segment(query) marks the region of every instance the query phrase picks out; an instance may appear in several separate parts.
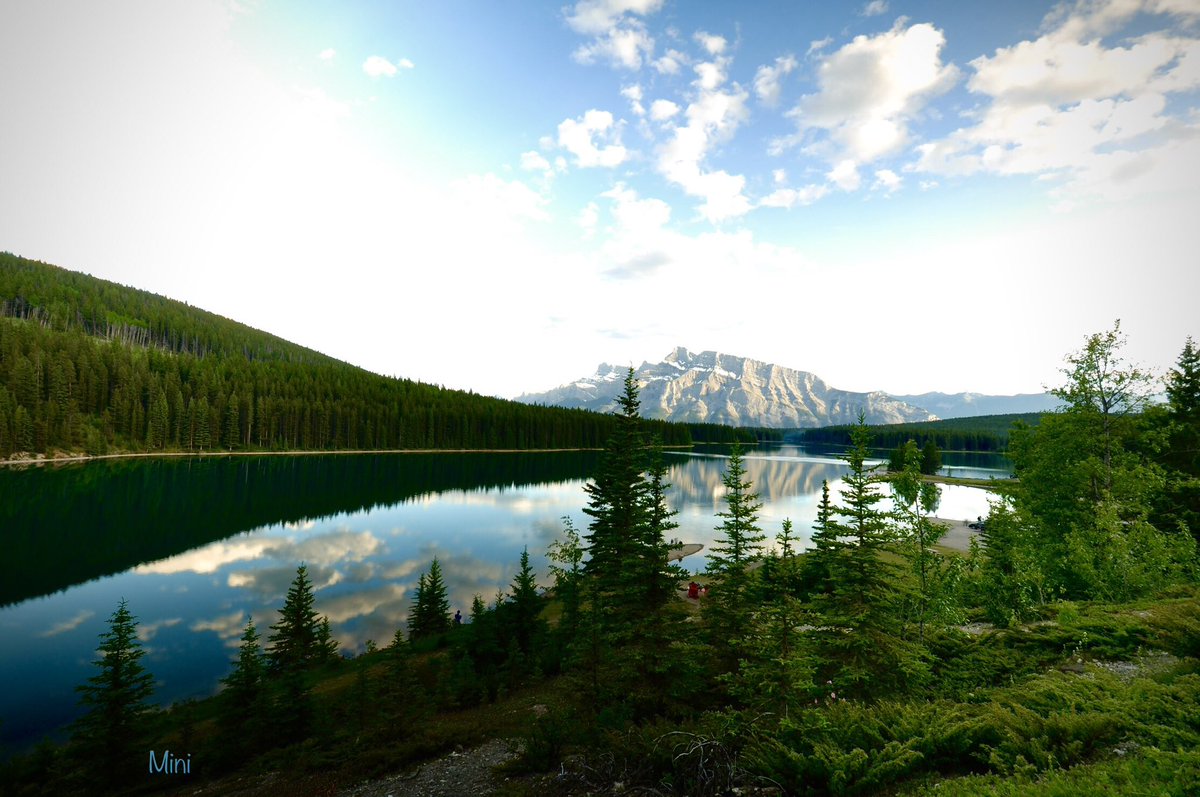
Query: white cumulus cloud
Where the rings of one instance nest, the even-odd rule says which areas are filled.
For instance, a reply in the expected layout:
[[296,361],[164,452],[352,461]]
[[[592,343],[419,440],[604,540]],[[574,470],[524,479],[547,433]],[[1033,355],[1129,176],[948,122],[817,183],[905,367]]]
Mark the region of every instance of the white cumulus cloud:
[[679,186],[689,195],[701,198],[700,214],[709,221],[719,221],[746,214],[752,207],[744,193],[745,177],[720,170],[705,169],[704,163],[712,147],[731,138],[737,129],[748,117],[747,102],[749,93],[736,84],[727,90],[719,90],[707,73],[698,69],[700,76],[694,85],[698,89],[696,97],[688,106],[685,114],[687,123],[674,128],[672,137],[659,150],[658,169],[669,181]]
[[678,104],[669,100],[663,99],[656,99],[651,105],[649,115],[655,121],[665,121],[670,119],[680,112],[680,108]]
[[683,66],[689,64],[690,60],[686,54],[674,49],[669,49],[666,54],[655,60],[651,64],[655,70],[661,74],[676,75],[680,73]]
[[839,162],[827,173],[826,177],[841,189],[848,192],[857,190],[861,183],[861,178],[854,160],[847,159]]
[[849,158],[863,164],[898,151],[909,141],[908,125],[930,99],[950,89],[957,79],[957,68],[940,60],[945,38],[941,31],[928,24],[923,23],[894,29],[874,36],[859,36],[822,60],[818,72],[819,92],[805,96],[790,114],[798,124],[799,136],[776,142],[775,151],[799,143],[805,134],[824,133],[828,138],[820,143],[833,164]]
[[628,157],[628,152],[620,141],[620,126],[615,124],[611,112],[593,109],[587,111],[580,119],[567,119],[558,125],[558,145],[574,155],[576,165],[582,168],[597,167],[614,167],[624,162]]
[[916,171],[960,175],[980,172],[1046,178],[1065,207],[1083,197],[1117,198],[1149,191],[1185,188],[1196,181],[1183,175],[1200,173],[1200,119],[1182,110],[1172,110],[1169,96],[1200,88],[1200,39],[1180,34],[1185,29],[1144,32],[1108,45],[1100,35],[1118,32],[1140,12],[1200,15],[1200,7],[1139,0],[1111,0],[1073,7],[1052,18],[1055,25],[1036,39],[1023,41],[973,60],[969,90],[985,101],[970,124],[941,139],[921,145]]
[[698,31],[694,36],[695,40],[712,56],[717,56],[724,52],[727,45],[727,41],[724,37],[712,34],[702,31]]
[[363,72],[372,78],[387,77],[394,77],[400,69],[411,69],[415,66],[411,60],[403,58],[394,63],[381,56],[373,55],[365,60],[362,66]]
[[631,111],[637,116],[644,116],[646,111],[642,103],[643,97],[642,89],[640,85],[636,84],[631,86],[623,87],[620,92],[622,96],[629,100]]
[[580,63],[589,64],[603,59],[613,66],[633,70],[640,69],[644,61],[653,57],[654,41],[640,17],[654,13],[661,8],[664,0],[582,0],[565,10],[565,18],[569,27],[576,32],[591,36],[591,40],[574,50],[573,57]]
[[872,186],[872,190],[881,190],[888,194],[890,194],[899,189],[902,183],[902,179],[893,171],[889,169],[883,169],[875,171],[875,180]]
[[520,169],[527,171],[538,171],[545,172],[551,170],[551,164],[539,153],[535,151],[528,151],[521,154],[520,159]]
[[779,188],[761,199],[757,205],[764,207],[790,208],[798,205],[802,206],[812,204],[830,193],[827,185],[812,184],[799,189],[785,188]]
[[754,80],[754,89],[758,99],[766,105],[772,107],[778,104],[781,92],[780,80],[792,71],[799,65],[794,56],[788,55],[776,58],[774,64],[760,66],[756,73]]

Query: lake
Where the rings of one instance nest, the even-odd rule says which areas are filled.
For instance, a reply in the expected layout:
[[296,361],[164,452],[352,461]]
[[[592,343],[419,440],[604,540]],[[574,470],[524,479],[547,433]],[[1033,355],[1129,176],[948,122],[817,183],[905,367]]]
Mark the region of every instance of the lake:
[[[544,550],[560,535],[564,515],[586,531],[584,486],[599,460],[596,452],[534,452],[226,457],[114,460],[52,467],[0,468],[0,644],[0,758],[49,736],[57,739],[77,713],[74,688],[93,674],[97,641],[122,596],[138,618],[146,665],[156,680],[155,701],[162,704],[214,694],[229,668],[248,614],[266,638],[299,562],[305,562],[316,589],[316,610],[329,618],[341,652],[359,653],[371,639],[384,646],[405,622],[418,577],[436,555],[442,566],[452,606],[467,614],[474,594],[489,600],[510,584],[525,546],[543,585],[549,584]],[[798,537],[808,540],[823,480],[829,480],[835,500],[846,468],[833,451],[785,444],[760,447],[747,454],[747,470],[763,503],[759,524],[772,539],[785,518],[792,519]],[[726,448],[666,453],[671,485],[668,498],[680,527],[672,536],[710,547],[723,503]],[[987,492],[972,487],[945,486],[939,516],[973,519],[987,512]],[[1008,476],[1005,458],[946,454],[944,473],[981,478]],[[694,573],[705,568],[704,551],[682,561]]]

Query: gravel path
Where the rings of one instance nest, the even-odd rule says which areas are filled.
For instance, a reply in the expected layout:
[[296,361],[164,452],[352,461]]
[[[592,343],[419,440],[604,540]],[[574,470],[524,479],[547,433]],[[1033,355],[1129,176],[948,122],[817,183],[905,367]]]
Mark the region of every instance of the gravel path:
[[422,765],[415,771],[361,783],[339,793],[339,797],[472,797],[494,793],[496,784],[493,768],[514,758],[518,752],[518,746],[512,741],[496,739],[464,752],[456,752]]

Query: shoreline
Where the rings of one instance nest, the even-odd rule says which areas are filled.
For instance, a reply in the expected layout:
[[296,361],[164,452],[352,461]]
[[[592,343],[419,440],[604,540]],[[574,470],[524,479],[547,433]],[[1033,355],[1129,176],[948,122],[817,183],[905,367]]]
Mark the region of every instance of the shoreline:
[[10,466],[31,465],[38,466],[107,460],[145,458],[200,458],[254,456],[309,456],[332,455],[397,454],[459,453],[556,453],[590,451],[602,451],[602,448],[580,448],[529,449],[374,449],[304,450],[270,451],[202,451],[180,452],[136,452],[98,455],[40,456],[33,458],[0,460],[0,466]]
[[[133,452],[97,455],[76,454],[51,456],[39,455],[29,458],[0,460],[0,467],[17,466],[38,466],[77,463],[105,460],[146,458],[198,458],[256,456],[296,456],[394,454],[467,453],[558,453],[596,451],[603,451],[603,447],[565,447],[561,448],[432,448],[410,449],[353,449],[319,450],[251,451],[223,451],[219,450],[193,451]],[[665,449],[685,449],[693,446],[677,445],[661,447]]]

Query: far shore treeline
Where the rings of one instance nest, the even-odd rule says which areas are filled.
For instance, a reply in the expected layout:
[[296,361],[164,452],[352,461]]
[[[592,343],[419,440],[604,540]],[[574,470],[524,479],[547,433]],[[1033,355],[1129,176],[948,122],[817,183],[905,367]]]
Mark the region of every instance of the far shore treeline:
[[[873,446],[880,448],[891,448],[903,445],[911,439],[921,448],[931,441],[941,451],[999,452],[1008,450],[1009,437],[1015,423],[1036,427],[1041,417],[1042,413],[1018,413],[948,419],[916,423],[873,425],[868,427],[872,436]],[[813,429],[791,430],[776,430],[780,438],[803,443],[818,443],[850,446],[854,425],[838,425]]]
[[[528,405],[404,379],[384,377],[177,301],[0,251],[0,459],[26,454],[239,450],[325,450],[598,448],[613,433],[613,416],[589,411]],[[667,446],[754,439],[752,433],[714,424],[686,424],[647,420],[643,424]]]

